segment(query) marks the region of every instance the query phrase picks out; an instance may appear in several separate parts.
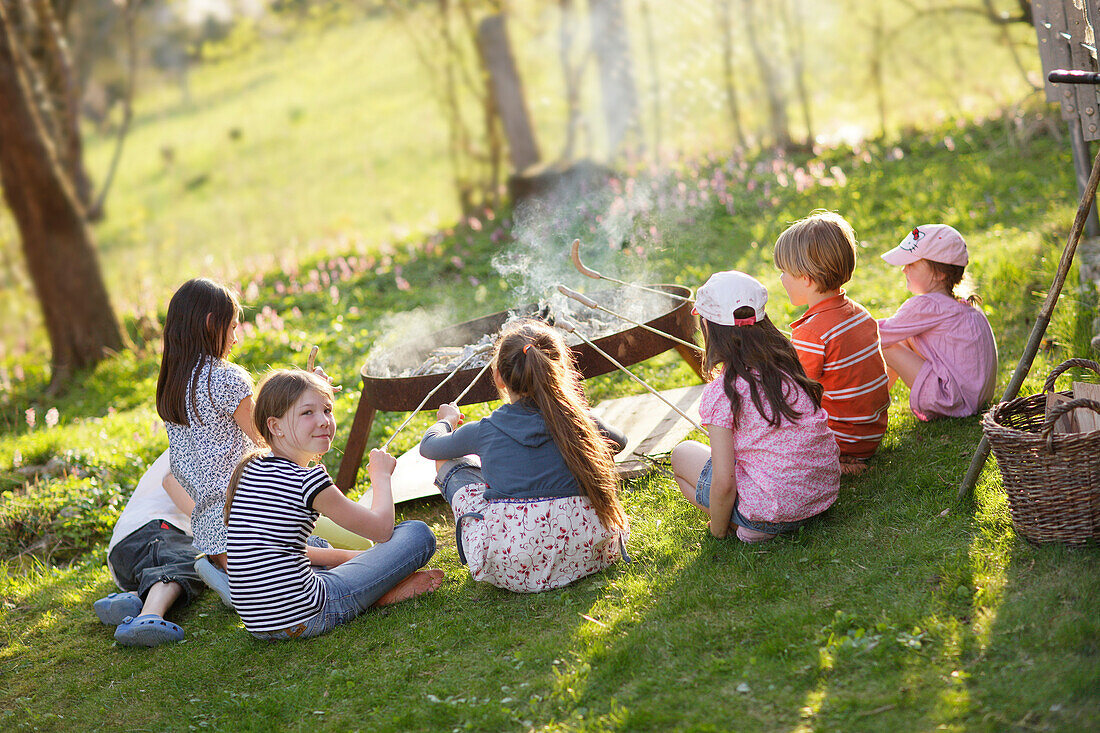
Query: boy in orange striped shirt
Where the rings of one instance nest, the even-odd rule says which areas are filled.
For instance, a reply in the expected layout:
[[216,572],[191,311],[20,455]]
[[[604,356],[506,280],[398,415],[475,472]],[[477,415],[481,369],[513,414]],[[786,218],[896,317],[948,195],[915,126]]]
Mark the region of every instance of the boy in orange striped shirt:
[[863,307],[846,296],[843,285],[850,280],[855,266],[856,243],[852,227],[844,218],[833,212],[815,211],[808,217],[793,224],[777,238],[773,261],[782,272],[781,281],[793,305],[809,305],[803,316],[791,324],[791,340],[807,375],[824,385],[822,408],[829,414],[829,425],[838,440],[842,473],[861,474],[867,469],[866,460],[874,453],[886,431],[890,398],[885,362],[882,356],[877,322]]

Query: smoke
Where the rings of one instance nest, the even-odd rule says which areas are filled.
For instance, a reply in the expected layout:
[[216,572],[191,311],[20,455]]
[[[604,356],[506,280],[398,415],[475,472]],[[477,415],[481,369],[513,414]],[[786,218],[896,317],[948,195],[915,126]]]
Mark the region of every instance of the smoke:
[[[579,290],[591,289],[598,284],[578,273],[569,257],[573,239],[581,239],[581,260],[588,266],[604,274],[626,281],[646,280],[645,260],[635,255],[644,254],[643,242],[648,233],[648,223],[655,214],[653,192],[647,187],[635,185],[634,179],[599,181],[603,175],[565,174],[548,193],[527,199],[517,206],[514,217],[513,244],[493,257],[492,266],[513,288],[520,302],[534,302],[543,298],[557,301],[556,285],[562,283]],[[599,283],[597,287],[608,288],[608,283]]]
[[388,314],[377,321],[374,328],[380,334],[374,342],[365,360],[366,372],[374,376],[386,378],[400,376],[412,364],[418,364],[434,345],[425,343],[425,336],[440,329],[441,325],[450,324],[454,309],[441,305],[430,308],[419,307],[412,310]]

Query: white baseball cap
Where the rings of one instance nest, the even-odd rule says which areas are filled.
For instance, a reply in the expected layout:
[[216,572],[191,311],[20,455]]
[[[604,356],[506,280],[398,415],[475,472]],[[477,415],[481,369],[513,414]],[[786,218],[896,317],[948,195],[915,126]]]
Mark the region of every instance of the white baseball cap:
[[960,233],[951,226],[943,224],[932,224],[915,227],[898,246],[881,256],[889,264],[901,266],[925,259],[939,263],[963,266],[968,265],[968,254],[965,242]]
[[[693,312],[709,321],[720,325],[735,326],[751,325],[763,319],[766,314],[764,308],[768,298],[767,290],[760,282],[748,274],[737,271],[722,271],[713,274],[697,291],[695,305]],[[733,313],[739,308],[748,306],[754,310],[754,316],[747,318],[736,318]]]

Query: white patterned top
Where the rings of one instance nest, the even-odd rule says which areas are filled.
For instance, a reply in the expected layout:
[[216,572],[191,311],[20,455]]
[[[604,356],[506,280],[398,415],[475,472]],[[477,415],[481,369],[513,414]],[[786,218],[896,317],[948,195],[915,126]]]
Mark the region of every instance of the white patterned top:
[[188,395],[187,404],[190,426],[166,422],[171,458],[172,473],[195,502],[191,519],[195,548],[201,552],[209,554],[224,553],[226,548],[226,533],[223,521],[224,504],[230,476],[241,459],[257,447],[234,420],[233,415],[241,402],[252,394],[251,379],[242,368],[220,359],[207,358],[195,368],[200,372],[193,400]]

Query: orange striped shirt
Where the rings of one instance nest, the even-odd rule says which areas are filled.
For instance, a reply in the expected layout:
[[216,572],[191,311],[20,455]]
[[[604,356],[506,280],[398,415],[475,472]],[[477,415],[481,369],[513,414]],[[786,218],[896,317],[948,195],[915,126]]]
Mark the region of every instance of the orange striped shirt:
[[802,317],[791,324],[792,334],[791,341],[808,376],[820,382],[824,388],[822,407],[829,415],[829,426],[836,437],[841,455],[865,459],[874,453],[886,431],[890,398],[885,363],[881,352],[878,324],[863,307],[849,299],[842,290],[839,294],[813,305]]

